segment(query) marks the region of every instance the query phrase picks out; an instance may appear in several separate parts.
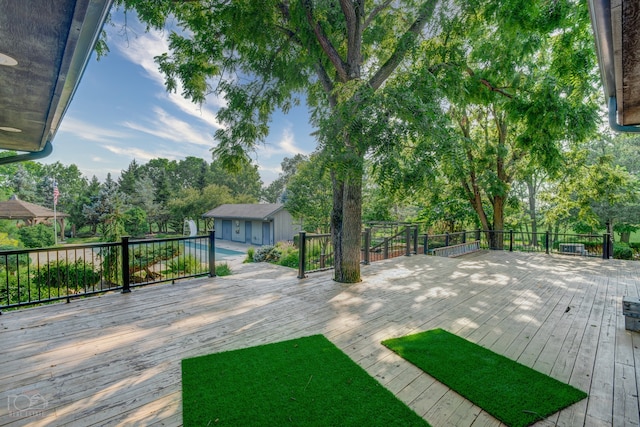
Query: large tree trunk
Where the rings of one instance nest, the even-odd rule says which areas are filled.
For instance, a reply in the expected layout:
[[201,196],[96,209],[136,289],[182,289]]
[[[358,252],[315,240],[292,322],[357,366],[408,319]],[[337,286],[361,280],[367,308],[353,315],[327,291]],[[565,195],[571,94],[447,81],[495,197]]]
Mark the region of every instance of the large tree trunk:
[[490,249],[502,250],[504,247],[504,205],[505,201],[504,197],[500,196],[495,196],[493,202],[493,218],[492,237],[490,243]]
[[357,171],[353,171],[343,180],[333,177],[333,209],[331,219],[333,244],[334,248],[334,280],[343,283],[355,283],[361,280],[360,271],[362,190],[362,174]]

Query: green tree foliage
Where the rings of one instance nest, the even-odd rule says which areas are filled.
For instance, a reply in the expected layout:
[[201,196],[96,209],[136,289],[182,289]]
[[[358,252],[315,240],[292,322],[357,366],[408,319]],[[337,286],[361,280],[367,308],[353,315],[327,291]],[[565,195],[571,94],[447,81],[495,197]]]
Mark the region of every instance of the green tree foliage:
[[[305,94],[312,111],[313,123],[318,126],[320,146],[331,158],[333,197],[332,226],[336,260],[335,279],[341,282],[356,282],[360,280],[360,246],[363,160],[366,153],[402,132],[388,130],[397,126],[381,110],[390,99],[400,102],[406,93],[388,91],[385,97],[377,95],[383,85],[412,51],[426,24],[432,17],[436,2],[408,0],[399,4],[389,1],[341,1],[259,2],[194,2],[120,0],[128,8],[135,8],[140,18],[154,28],[163,28],[168,17],[184,31],[170,34],[170,52],[157,57],[160,69],[165,75],[167,90],[176,90],[180,81],[184,96],[202,103],[211,91],[224,95],[227,105],[218,112],[218,119],[226,125],[217,131],[215,154],[223,166],[236,171],[250,163],[247,153],[267,136],[269,119],[275,109],[287,110],[298,101],[299,94]],[[235,195],[235,188],[225,183]]]
[[132,237],[144,237],[145,233],[148,231],[149,227],[147,220],[147,216],[146,212],[142,209],[138,207],[132,207],[124,212],[123,218],[123,222],[124,230],[126,234]]
[[211,178],[208,169],[208,163],[203,159],[190,156],[179,162],[178,161],[175,172],[175,182],[180,189],[194,188],[198,190],[203,190]]
[[125,205],[123,196],[119,193],[117,183],[112,179],[109,173],[104,183],[102,184],[96,199],[89,205],[84,205],[83,212],[89,223],[96,224],[100,233],[106,241],[118,241],[124,233],[124,225],[123,227]]
[[545,213],[546,223],[553,225],[568,224],[578,232],[596,232],[604,229],[607,223],[614,229],[618,223],[617,232],[631,232],[638,224],[640,185],[638,177],[631,174],[624,168],[615,163],[612,155],[606,153],[607,141],[593,142],[592,148],[600,145],[600,149],[589,151],[583,150],[572,155],[573,164],[571,168],[567,168],[562,178],[557,180],[543,195],[543,199],[549,206]]
[[316,153],[310,156],[309,160],[298,162],[296,172],[288,179],[285,206],[294,218],[301,221],[304,231],[316,233],[328,233],[330,229],[330,219],[332,203],[331,178],[328,170],[323,163],[322,156]]
[[245,201],[242,203],[255,203],[259,201],[262,190],[262,182],[258,170],[258,166],[250,162],[243,162],[239,164],[237,169],[232,171],[226,170],[222,158],[215,155],[210,166],[211,183],[221,186],[227,187],[234,198]]
[[91,206],[98,198],[101,185],[97,177],[94,175],[89,183],[79,192],[75,193],[74,197],[70,197],[72,203],[67,213],[70,215],[70,219],[77,229],[79,229],[85,226],[90,226],[93,234],[95,234],[98,222],[98,217],[94,215],[86,216],[85,206]]
[[[440,171],[449,181],[463,190],[465,199],[474,208],[483,229],[503,230],[505,209],[512,183],[523,169],[542,168],[552,174],[563,168],[562,148],[585,141],[596,129],[598,112],[597,69],[587,5],[582,2],[565,0],[560,2],[534,1],[494,1],[462,2],[457,7],[459,13],[451,14],[442,32],[422,45],[425,61],[415,71],[414,81],[421,81],[425,72],[434,74],[445,99],[443,103],[452,122],[452,135],[434,146],[441,159]],[[497,240],[492,246],[501,247]]]
[[285,157],[281,163],[281,172],[276,180],[263,189],[262,196],[263,200],[269,203],[282,203],[287,200],[286,190],[288,181],[295,173],[299,164],[309,159],[307,156],[301,154],[297,154],[291,158]]
[[182,191],[179,196],[169,201],[168,206],[174,227],[181,229],[185,219],[192,219],[199,218],[208,211],[222,204],[229,203],[243,203],[234,198],[227,187],[214,184],[206,186],[202,191],[193,188],[189,188]]
[[21,241],[26,248],[41,248],[54,245],[55,240],[53,227],[43,224],[36,224],[38,225],[21,227],[18,231]]
[[139,164],[133,159],[126,170],[123,170],[118,180],[119,191],[126,195],[128,197],[134,197],[137,192],[137,182],[141,179],[143,175],[143,171]]
[[11,179],[10,185],[13,190],[13,193],[21,200],[32,203],[38,203],[36,192],[36,182],[34,177],[21,163],[17,168],[14,175]]

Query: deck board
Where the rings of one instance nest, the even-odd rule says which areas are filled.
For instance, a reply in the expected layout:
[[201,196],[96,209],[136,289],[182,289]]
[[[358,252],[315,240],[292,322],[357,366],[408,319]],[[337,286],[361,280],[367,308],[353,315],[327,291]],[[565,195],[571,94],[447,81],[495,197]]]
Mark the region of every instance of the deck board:
[[[176,426],[182,424],[180,359],[322,333],[433,426],[495,427],[502,423],[379,344],[384,339],[440,327],[588,392],[590,397],[536,424],[540,426],[638,425],[638,385],[640,381],[640,333],[624,330],[621,302],[624,295],[640,295],[640,263],[533,254],[483,251],[453,259],[420,255],[383,261],[363,267],[363,282],[349,286],[331,281],[331,272],[315,273],[300,281],[293,270],[275,266],[253,266],[229,277],[200,279],[134,289],[130,294],[114,293],[47,306],[3,313],[0,317],[0,426],[88,426],[143,425]],[[48,404],[41,414],[10,414],[7,399],[11,396],[29,395],[38,392]]]

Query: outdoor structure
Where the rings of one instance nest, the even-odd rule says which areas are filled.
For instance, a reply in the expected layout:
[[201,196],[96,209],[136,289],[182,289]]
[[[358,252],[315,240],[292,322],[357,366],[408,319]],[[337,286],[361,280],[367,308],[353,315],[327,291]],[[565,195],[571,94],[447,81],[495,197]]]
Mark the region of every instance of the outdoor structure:
[[604,92],[609,105],[609,122],[612,129],[622,132],[640,132],[640,30],[640,2],[627,0],[589,0],[589,4]]
[[31,203],[20,200],[14,195],[9,200],[0,202],[0,219],[21,220],[28,226],[36,225],[48,221],[56,220],[58,224],[59,235],[60,241],[64,240],[65,218],[70,215],[60,212],[55,212],[50,209]]
[[0,149],[21,151],[25,153],[0,159],[0,164],[43,158],[52,152],[51,143],[83,74],[113,0],[56,0],[2,1],[0,3],[0,90]]
[[213,218],[217,238],[225,240],[256,245],[272,245],[279,241],[288,241],[293,240],[293,236],[300,231],[300,227],[295,224],[291,215],[282,204],[225,204],[203,214],[203,218]]

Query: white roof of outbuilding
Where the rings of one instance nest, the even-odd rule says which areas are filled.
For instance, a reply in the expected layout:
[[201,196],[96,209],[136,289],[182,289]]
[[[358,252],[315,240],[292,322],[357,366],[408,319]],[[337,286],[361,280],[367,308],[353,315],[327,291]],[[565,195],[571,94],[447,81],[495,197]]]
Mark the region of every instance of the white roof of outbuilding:
[[269,220],[278,212],[284,209],[283,204],[223,204],[203,214],[203,217],[208,218],[232,219]]

